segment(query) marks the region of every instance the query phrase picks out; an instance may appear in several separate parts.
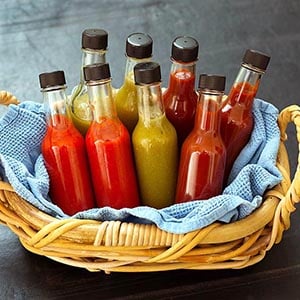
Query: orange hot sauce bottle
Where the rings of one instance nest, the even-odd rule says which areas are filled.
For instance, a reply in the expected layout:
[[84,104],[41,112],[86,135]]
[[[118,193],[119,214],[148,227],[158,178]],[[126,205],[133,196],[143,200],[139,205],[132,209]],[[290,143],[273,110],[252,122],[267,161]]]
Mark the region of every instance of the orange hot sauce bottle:
[[39,75],[40,83],[42,90],[48,125],[46,133],[42,143],[42,152],[46,168],[49,174],[50,180],[50,196],[53,202],[59,206],[65,213],[72,215],[80,211],[95,207],[94,199],[85,146],[84,139],[68,117],[66,111],[65,76],[63,70],[50,73],[43,73]]
[[180,159],[176,196],[176,203],[180,203],[195,200],[207,199],[221,193],[222,189],[226,155],[226,150],[221,137],[220,128],[220,118],[222,98],[225,86],[225,77],[217,75],[210,75],[202,74],[199,79],[199,98],[197,108],[194,128],[185,141],[182,147]]
[[227,180],[234,162],[244,146],[246,145],[250,138],[253,127],[253,121],[252,108],[253,102],[260,84],[260,80],[268,65],[270,57],[264,53],[248,49],[245,53],[241,67],[222,109],[221,118],[221,133],[227,152],[227,156],[224,179]]
[[130,136],[126,128],[117,116],[112,94],[110,69],[108,64],[97,64],[84,67],[84,74],[93,115],[93,120],[86,135],[86,144],[96,199],[97,203],[99,207],[109,206],[113,208],[119,209],[127,207],[135,207],[139,205],[139,199],[138,188],[134,165]]

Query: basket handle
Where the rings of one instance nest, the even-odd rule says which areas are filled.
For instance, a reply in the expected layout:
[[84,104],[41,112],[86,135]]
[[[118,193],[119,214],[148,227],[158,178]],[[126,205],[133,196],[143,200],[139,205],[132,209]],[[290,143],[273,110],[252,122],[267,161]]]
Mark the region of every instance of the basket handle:
[[[300,107],[297,105],[291,105],[281,111],[278,118],[278,123],[280,131],[280,149],[281,154],[277,160],[277,165],[283,176],[285,182],[281,186],[285,186],[283,196],[277,207],[273,221],[273,225],[271,239],[268,248],[269,250],[274,243],[280,243],[284,231],[290,228],[290,216],[292,212],[296,210],[295,204],[300,202],[300,129]],[[284,144],[288,137],[286,131],[289,123],[294,123],[296,130],[296,136],[298,144],[298,156],[297,167],[292,181],[289,180],[290,172],[287,152]],[[283,165],[287,166],[284,169]]]
[[2,90],[1,92],[0,90],[0,104],[7,106],[10,104],[19,104],[20,102],[14,95],[6,91]]

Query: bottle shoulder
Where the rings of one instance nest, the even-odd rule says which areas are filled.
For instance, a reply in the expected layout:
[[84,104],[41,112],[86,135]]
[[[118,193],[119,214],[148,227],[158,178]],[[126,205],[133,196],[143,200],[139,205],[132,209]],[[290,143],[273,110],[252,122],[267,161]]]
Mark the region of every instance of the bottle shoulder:
[[108,142],[114,140],[120,139],[124,139],[125,140],[130,138],[128,132],[126,128],[121,121],[117,118],[108,118],[104,117],[97,121],[93,121],[90,126],[86,135],[86,140],[94,141],[98,140],[104,142]]
[[170,138],[177,137],[176,131],[174,127],[164,114],[160,116],[146,121],[145,121],[140,118],[133,132],[133,137],[143,137],[143,139],[155,139]]

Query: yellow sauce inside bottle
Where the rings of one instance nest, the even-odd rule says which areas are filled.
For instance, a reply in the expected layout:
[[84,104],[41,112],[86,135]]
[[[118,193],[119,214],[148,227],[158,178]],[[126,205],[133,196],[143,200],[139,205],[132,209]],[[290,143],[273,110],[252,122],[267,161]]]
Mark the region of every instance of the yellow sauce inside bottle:
[[133,73],[131,73],[125,78],[123,85],[118,91],[115,96],[115,101],[118,117],[127,128],[131,135],[138,121],[138,107],[137,92],[135,84],[133,80]]
[[150,122],[145,125],[143,121],[139,120],[134,130],[132,137],[134,152],[139,183],[142,202],[145,205],[157,208],[161,208],[166,207],[174,203],[177,175],[178,156],[177,149],[177,136],[175,130],[164,114],[150,120]]

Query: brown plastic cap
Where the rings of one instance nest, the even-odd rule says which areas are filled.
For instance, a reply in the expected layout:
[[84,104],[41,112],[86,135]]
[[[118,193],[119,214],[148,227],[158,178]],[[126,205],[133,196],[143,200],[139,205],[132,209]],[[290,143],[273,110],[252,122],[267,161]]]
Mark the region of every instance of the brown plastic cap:
[[97,64],[94,64],[86,66],[83,69],[85,81],[93,81],[109,79],[111,78],[110,68],[108,63],[101,63]]
[[57,86],[61,86],[66,84],[65,78],[64,71],[56,71],[48,73],[43,73],[39,74],[40,87],[43,88],[47,88]]
[[225,89],[226,77],[221,75],[217,75],[201,74],[199,78],[199,83],[198,87],[201,89],[206,89],[218,91],[223,92]]
[[141,33],[133,33],[127,37],[126,44],[126,55],[130,57],[140,59],[147,58],[152,56],[153,41],[151,37],[147,34]]
[[172,44],[171,58],[177,61],[186,62],[192,62],[197,60],[198,58],[199,45],[197,41],[193,38],[188,36],[180,36],[175,39]]
[[270,60],[270,56],[257,50],[247,49],[244,55],[243,59],[243,63],[245,63],[251,65],[256,68],[260,69],[263,71],[265,71],[266,70]]
[[99,50],[106,50],[108,45],[108,34],[105,30],[101,29],[87,29],[83,31],[82,36],[82,48],[88,49]]
[[134,69],[134,73],[135,83],[138,84],[149,84],[162,81],[161,80],[161,73],[160,66],[158,63],[154,62],[148,62],[144,63],[139,63],[135,65]]

